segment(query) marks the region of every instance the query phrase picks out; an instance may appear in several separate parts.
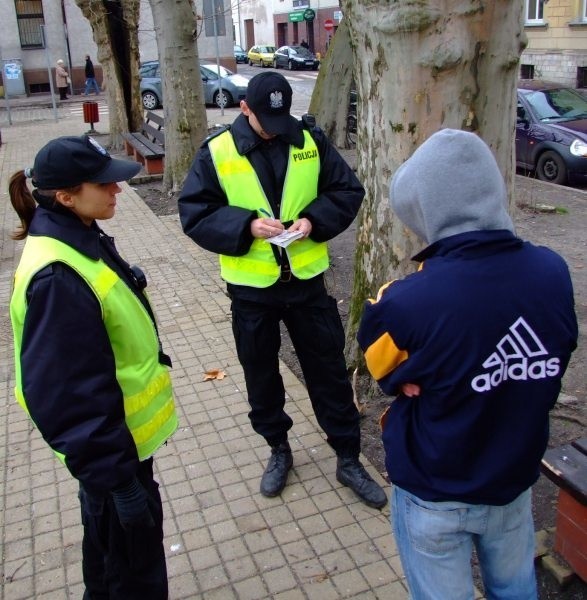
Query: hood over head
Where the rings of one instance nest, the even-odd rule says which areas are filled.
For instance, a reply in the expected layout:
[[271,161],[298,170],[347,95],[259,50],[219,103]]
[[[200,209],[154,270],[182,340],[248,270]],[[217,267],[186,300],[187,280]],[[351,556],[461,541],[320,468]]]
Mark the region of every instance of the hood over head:
[[391,207],[404,224],[429,244],[450,236],[471,231],[494,230],[515,230],[512,221],[506,210],[507,196],[505,183],[491,150],[476,134],[460,130],[443,129],[430,136],[396,172],[391,179],[389,193]]

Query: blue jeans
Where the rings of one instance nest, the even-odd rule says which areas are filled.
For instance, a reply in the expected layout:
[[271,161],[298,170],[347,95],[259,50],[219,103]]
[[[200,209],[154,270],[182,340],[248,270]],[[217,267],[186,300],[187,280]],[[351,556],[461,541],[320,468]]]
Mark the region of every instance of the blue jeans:
[[84,95],[88,95],[92,88],[94,89],[96,94],[100,94],[100,89],[96,79],[94,78],[86,78],[86,83]]
[[537,594],[534,567],[534,529],[531,508],[531,493],[528,489],[506,506],[475,505],[458,502],[427,502],[393,485],[391,498],[392,510],[391,515],[393,528],[403,568],[413,600],[474,600],[474,590],[471,565],[472,548],[476,548],[487,600],[537,600]]

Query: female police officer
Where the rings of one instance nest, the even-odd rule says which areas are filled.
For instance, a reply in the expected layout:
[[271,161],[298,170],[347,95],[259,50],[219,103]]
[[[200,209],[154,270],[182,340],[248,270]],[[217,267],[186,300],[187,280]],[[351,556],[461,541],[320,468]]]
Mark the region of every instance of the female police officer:
[[[15,276],[10,310],[14,336],[17,400],[31,417],[46,441],[80,484],[80,499],[84,529],[82,569],[86,588],[84,598],[135,599],[167,599],[167,577],[163,545],[162,508],[151,457],[176,429],[177,423],[168,368],[170,360],[162,351],[152,310],[144,291],[146,282],[139,269],[130,266],[120,257],[112,240],[96,225],[96,219],[109,219],[114,215],[119,184],[135,175],[141,165],[111,158],[91,137],[84,136],[55,138],[38,152],[33,169],[15,173],[10,179],[10,198],[22,224],[12,237],[27,240]],[[25,180],[32,175],[32,195]]]

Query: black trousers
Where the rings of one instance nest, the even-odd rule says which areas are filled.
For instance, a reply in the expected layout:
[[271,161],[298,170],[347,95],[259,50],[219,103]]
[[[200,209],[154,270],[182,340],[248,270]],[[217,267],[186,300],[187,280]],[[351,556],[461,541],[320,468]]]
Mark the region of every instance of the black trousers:
[[153,459],[142,462],[137,476],[149,494],[149,507],[156,525],[151,528],[135,528],[128,530],[123,529],[110,496],[95,495],[80,487],[80,500],[84,533],[82,545],[82,568],[85,587],[84,600],[168,600],[168,585],[163,540],[163,515],[158,483],[153,478]]
[[284,323],[289,333],[303,372],[312,406],[319,424],[326,434],[328,442],[339,456],[357,456],[360,451],[360,438],[359,415],[353,400],[353,392],[348,378],[344,356],[344,332],[335,300],[324,293],[309,302],[266,304],[236,297],[232,298],[232,323],[238,356],[244,372],[251,411],[249,415],[254,430],[265,438],[270,446],[287,440],[287,433],[294,423],[285,411],[285,388],[279,371],[280,321]]

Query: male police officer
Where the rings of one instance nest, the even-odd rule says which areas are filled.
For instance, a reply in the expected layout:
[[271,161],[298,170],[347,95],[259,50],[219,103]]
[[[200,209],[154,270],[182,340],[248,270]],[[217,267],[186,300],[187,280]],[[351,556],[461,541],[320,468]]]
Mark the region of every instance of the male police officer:
[[[265,438],[272,451],[261,481],[260,492],[269,497],[280,495],[293,462],[287,434],[293,422],[284,410],[285,390],[279,371],[280,320],[286,325],[300,362],[316,417],[337,455],[337,479],[356,493],[367,505],[379,508],[386,504],[386,494],[359,463],[360,441],[359,417],[352,395],[343,354],[344,334],[335,300],[326,291],[322,274],[330,267],[326,242],[345,230],[355,218],[364,196],[363,186],[320,129],[291,117],[292,88],[281,74],[266,71],[250,79],[246,99],[240,102],[242,112],[228,129],[208,139],[197,154],[178,201],[183,231],[202,247],[220,255],[221,272],[232,301],[233,328],[239,359],[244,371],[251,410],[249,416],[254,430]],[[285,230],[301,235],[284,249],[266,241]]]

